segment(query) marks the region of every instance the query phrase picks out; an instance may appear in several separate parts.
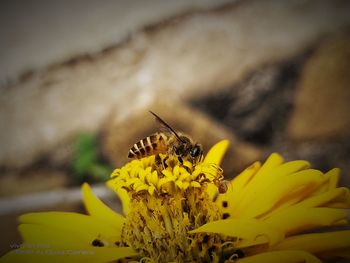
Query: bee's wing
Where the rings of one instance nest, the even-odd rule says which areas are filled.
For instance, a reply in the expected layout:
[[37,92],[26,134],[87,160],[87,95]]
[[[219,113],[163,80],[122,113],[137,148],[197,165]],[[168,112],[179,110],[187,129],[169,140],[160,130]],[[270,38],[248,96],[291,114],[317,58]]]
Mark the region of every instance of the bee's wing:
[[154,115],[157,122],[158,123],[159,123],[162,130],[163,131],[166,133],[172,133],[179,141],[183,142],[183,141],[172,127],[163,120],[156,114],[154,112],[150,111],[151,114]]

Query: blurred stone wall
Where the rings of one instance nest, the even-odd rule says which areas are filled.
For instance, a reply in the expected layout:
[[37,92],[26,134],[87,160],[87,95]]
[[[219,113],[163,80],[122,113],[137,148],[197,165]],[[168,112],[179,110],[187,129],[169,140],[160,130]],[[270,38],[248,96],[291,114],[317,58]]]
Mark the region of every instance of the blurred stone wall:
[[38,0],[1,0],[0,5],[0,30],[1,34],[0,43],[0,84],[16,79],[19,74],[25,74],[34,70],[42,69],[53,63],[57,63],[81,55],[97,52],[107,47],[124,41],[128,36],[141,29],[146,25],[153,23],[158,23],[171,17],[179,16],[184,13],[214,8],[228,2],[233,2],[228,0],[180,0],[174,1],[152,0],[109,0],[105,1],[83,0],[44,1]]

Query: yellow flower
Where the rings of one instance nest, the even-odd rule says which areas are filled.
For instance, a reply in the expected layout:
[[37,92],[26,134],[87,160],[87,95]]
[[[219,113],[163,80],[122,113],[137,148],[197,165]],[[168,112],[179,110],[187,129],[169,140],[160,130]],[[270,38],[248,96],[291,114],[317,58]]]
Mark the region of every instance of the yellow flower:
[[348,226],[347,210],[350,206],[350,198],[349,189],[337,186],[340,170],[334,169],[325,173],[310,168],[310,164],[305,161],[284,162],[283,158],[274,152],[262,166],[259,162],[254,163],[231,181],[226,184],[219,166],[229,143],[225,140],[215,145],[209,152],[203,162],[193,165],[189,162],[180,163],[176,158],[161,156],[160,161],[153,156],[133,161],[114,171],[108,184],[119,196],[123,205],[124,216],[113,211],[98,199],[87,184],[82,185],[83,199],[88,215],[62,212],[50,212],[30,213],[21,216],[19,230],[24,242],[21,247],[8,253],[1,258],[0,262],[110,262],[120,259],[143,262],[236,262],[240,263],[259,262],[321,262],[321,259],[336,256],[350,258],[350,230],[338,230],[343,226]]

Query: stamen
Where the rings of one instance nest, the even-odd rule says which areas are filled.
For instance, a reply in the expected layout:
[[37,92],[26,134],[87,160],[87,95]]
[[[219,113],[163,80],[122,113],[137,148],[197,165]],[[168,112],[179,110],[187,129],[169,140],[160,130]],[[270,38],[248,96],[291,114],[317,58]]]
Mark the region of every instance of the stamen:
[[130,197],[130,211],[126,218],[121,235],[122,241],[144,256],[143,261],[150,259],[156,262],[161,261],[167,262],[174,261],[182,262],[186,260],[195,261],[211,261],[210,256],[204,252],[209,250],[213,258],[221,249],[219,245],[221,241],[219,235],[187,234],[191,230],[195,229],[206,223],[217,220],[222,218],[220,207],[212,201],[207,191],[208,184],[217,185],[223,180],[221,168],[214,164],[198,163],[194,165],[190,162],[171,155],[158,154],[158,155],[135,160],[120,169],[116,169],[112,174],[112,179],[116,187],[121,187],[127,191]]

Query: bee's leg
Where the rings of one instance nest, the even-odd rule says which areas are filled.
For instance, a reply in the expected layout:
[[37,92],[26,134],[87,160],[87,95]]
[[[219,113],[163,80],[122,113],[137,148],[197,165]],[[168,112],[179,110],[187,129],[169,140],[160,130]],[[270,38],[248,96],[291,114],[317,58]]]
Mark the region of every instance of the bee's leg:
[[162,166],[162,160],[159,154],[156,154],[155,159],[155,163],[158,168],[161,164]]
[[202,152],[201,150],[200,159],[199,157],[199,162],[202,162],[204,158],[203,150]]
[[168,166],[166,162],[168,158],[168,156],[164,156],[166,157],[163,159],[161,158],[159,154],[158,153],[155,157],[155,164],[157,168],[158,171],[161,172],[161,170],[166,169]]
[[235,261],[239,259],[244,257],[245,255],[243,251],[239,249],[235,251],[235,252],[231,257],[231,259]]
[[169,158],[167,154],[164,159],[162,161],[163,169],[165,169],[169,166],[168,165],[166,162],[168,159]]
[[178,159],[181,164],[183,164],[183,160],[180,155],[179,157],[178,155]]

